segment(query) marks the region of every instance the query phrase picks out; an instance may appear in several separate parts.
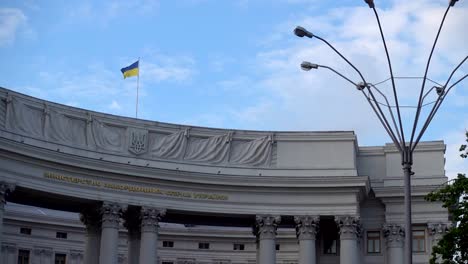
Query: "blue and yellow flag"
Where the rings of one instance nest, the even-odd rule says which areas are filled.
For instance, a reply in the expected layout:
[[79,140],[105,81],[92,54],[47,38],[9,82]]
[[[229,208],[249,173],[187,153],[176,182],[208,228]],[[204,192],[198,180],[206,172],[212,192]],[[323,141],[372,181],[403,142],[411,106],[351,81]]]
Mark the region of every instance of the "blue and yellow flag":
[[137,76],[139,75],[139,61],[136,61],[136,62],[127,67],[122,68],[121,71],[123,73],[124,79],[128,77]]

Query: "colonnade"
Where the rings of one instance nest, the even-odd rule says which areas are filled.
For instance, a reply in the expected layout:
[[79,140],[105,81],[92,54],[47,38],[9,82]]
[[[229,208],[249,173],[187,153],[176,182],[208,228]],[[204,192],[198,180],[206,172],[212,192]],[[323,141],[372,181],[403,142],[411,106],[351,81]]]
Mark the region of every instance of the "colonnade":
[[[158,236],[159,220],[167,213],[165,209],[149,207],[127,207],[113,202],[105,202],[100,206],[84,208],[79,217],[86,227],[86,236],[84,258],[84,263],[91,264],[113,264],[118,263],[118,254],[119,228],[121,219],[125,220],[124,225],[128,230],[128,263],[157,263]],[[335,216],[335,222],[338,228],[340,243],[340,250],[339,254],[340,264],[357,264],[362,263],[362,255],[360,247],[361,235],[361,228],[359,216],[344,215],[346,216]],[[277,228],[281,221],[281,215],[257,215],[255,219],[255,225],[253,232],[257,239],[257,264],[269,264],[276,263],[276,242]],[[299,264],[317,264],[316,239],[319,230],[320,216],[306,215],[297,215],[294,220],[299,247]],[[403,263],[404,249],[404,225],[387,223],[383,227],[383,232],[386,242],[386,263],[391,264]],[[15,185],[0,183],[0,242],[2,241],[4,208],[7,195],[14,190]],[[428,224],[428,232],[432,237],[433,243],[437,242],[447,230],[448,225],[440,223]],[[8,262],[11,257],[14,262],[14,253],[9,245],[2,245],[3,260]],[[34,255],[48,263],[47,259],[51,257],[51,251],[36,249]]]

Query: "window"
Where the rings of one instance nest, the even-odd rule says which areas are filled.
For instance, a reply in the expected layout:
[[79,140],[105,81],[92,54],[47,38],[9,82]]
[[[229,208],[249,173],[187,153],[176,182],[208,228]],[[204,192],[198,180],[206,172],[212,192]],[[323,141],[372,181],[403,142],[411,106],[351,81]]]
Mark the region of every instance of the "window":
[[29,228],[21,227],[20,229],[20,233],[26,235],[31,235],[31,228]]
[[423,230],[413,230],[413,252],[425,252],[425,231]]
[[55,264],[66,264],[66,254],[56,253],[55,256]]
[[57,232],[56,234],[56,238],[63,239],[67,239],[67,233],[65,232]]
[[245,250],[245,245],[243,244],[234,244],[233,246],[233,250]]
[[29,264],[29,259],[30,251],[28,250],[24,250],[20,249],[18,252],[18,264]]
[[275,248],[278,252],[280,249],[280,244],[276,244],[275,247]]
[[174,242],[172,241],[163,241],[163,247],[168,248],[173,248],[174,246]]
[[209,243],[199,243],[199,244],[198,248],[201,249],[209,249],[210,245]]
[[367,253],[379,253],[381,252],[380,239],[380,232],[378,231],[368,231],[367,234]]

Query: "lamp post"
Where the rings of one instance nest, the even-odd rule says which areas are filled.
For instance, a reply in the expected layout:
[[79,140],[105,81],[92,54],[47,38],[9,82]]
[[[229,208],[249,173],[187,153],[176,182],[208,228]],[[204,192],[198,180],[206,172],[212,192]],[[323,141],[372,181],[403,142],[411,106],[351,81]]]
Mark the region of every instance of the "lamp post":
[[[301,68],[306,71],[313,69],[325,68],[333,72],[353,85],[362,93],[371,107],[394,144],[401,156],[401,162],[404,175],[404,196],[405,218],[405,251],[404,258],[406,264],[412,264],[412,230],[411,207],[411,180],[413,160],[413,153],[421,138],[449,92],[456,85],[468,77],[468,74],[448,86],[454,74],[468,58],[468,56],[463,59],[455,68],[444,85],[434,86],[425,93],[424,93],[428,70],[433,53],[443,25],[448,12],[455,4],[459,0],[450,0],[440,25],[427,62],[419,96],[416,112],[411,132],[410,140],[406,142],[400,108],[405,107],[400,105],[398,99],[397,91],[390,58],[379,17],[373,0],[364,0],[374,12],[384,47],[389,69],[392,86],[394,105],[392,106],[385,95],[374,85],[366,81],[363,75],[354,65],[326,40],[308,31],[304,28],[299,26],[294,29],[294,34],[299,37],[315,38],[325,43],[359,74],[362,82],[356,83],[336,70],[328,66],[305,62],[301,63]],[[437,94],[437,99],[433,102],[433,106],[422,126],[420,130],[417,130],[418,124],[422,107],[428,105],[423,103],[427,96],[434,88]],[[384,98],[385,103],[378,102],[374,94],[374,90]],[[389,114],[385,114],[381,106],[387,106]],[[392,110],[396,109],[396,118]]]

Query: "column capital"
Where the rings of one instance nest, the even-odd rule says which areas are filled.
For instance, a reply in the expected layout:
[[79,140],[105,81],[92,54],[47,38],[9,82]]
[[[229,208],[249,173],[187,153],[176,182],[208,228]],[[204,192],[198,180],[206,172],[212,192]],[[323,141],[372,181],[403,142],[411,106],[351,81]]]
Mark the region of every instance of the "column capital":
[[45,248],[39,247],[34,249],[34,253],[35,255],[52,256],[53,250],[52,248]]
[[2,243],[1,246],[1,251],[4,252],[13,253],[15,252],[17,247],[16,248],[16,244],[8,243]]
[[438,242],[446,233],[451,227],[452,226],[449,222],[449,224],[445,223],[428,223],[428,229],[429,233],[431,236],[433,241]]
[[83,251],[75,250],[71,250],[70,253],[70,258],[74,260],[78,260],[83,258]]
[[159,226],[159,220],[165,215],[166,211],[166,209],[155,208],[147,207],[142,207],[141,212],[141,231],[144,232],[157,232],[157,230]]
[[390,224],[388,223],[383,225],[383,230],[384,236],[386,239],[387,247],[394,247],[403,248],[404,245],[405,235],[404,225],[394,224]]
[[120,221],[122,206],[116,203],[106,202],[104,202],[101,208],[102,220],[102,228],[116,228],[118,229]]
[[335,216],[335,221],[337,225],[339,228],[340,240],[356,240],[360,237],[361,231],[360,219],[359,216]]
[[254,232],[257,237],[259,240],[266,239],[274,239],[277,233],[277,227],[280,222],[281,222],[281,217],[279,216],[267,215],[257,215],[256,218],[256,223]]
[[295,215],[294,220],[296,224],[296,235],[299,240],[315,240],[317,232],[318,232],[319,226],[320,217],[318,216],[314,216],[304,215],[302,216],[296,216]]

